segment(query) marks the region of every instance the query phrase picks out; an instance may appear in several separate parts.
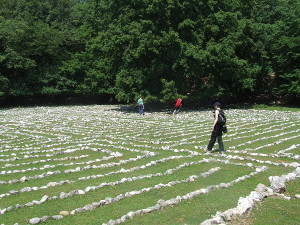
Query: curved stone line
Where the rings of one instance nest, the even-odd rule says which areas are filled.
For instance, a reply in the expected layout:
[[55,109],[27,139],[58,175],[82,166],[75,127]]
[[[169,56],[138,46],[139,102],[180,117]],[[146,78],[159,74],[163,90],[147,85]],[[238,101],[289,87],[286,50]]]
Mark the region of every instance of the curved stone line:
[[60,186],[66,184],[74,183],[74,181],[66,180],[61,180],[63,181],[55,182],[50,182],[46,185],[39,187],[25,187],[18,191],[14,190],[11,191],[7,193],[1,194],[0,195],[0,199],[13,195],[14,195],[26,192],[37,191],[43,189],[48,189],[49,187]]
[[[244,150],[240,151],[240,153],[248,153],[250,151],[256,151],[266,147],[274,146],[272,145],[283,143],[285,141],[290,140],[295,138],[299,138],[300,137],[300,133],[299,135],[296,135],[291,137],[279,139],[280,140],[276,141],[273,143],[266,144],[255,148],[247,148]],[[232,149],[234,149],[237,147],[233,146],[228,148]]]
[[[99,189],[100,188],[107,186],[114,186],[120,184],[118,183],[123,183],[128,181],[132,181],[133,178],[126,178],[122,178],[121,180],[113,182],[107,183],[106,182],[99,184],[101,185],[91,187],[89,186],[84,189],[84,191],[80,190],[73,190],[66,194],[67,193],[62,192],[59,197],[62,199],[62,198],[71,197],[71,196],[80,194],[81,195],[85,194],[87,192]],[[23,205],[18,204],[15,206],[11,206],[6,209],[2,209],[2,214],[11,210],[15,208],[15,209],[22,208],[25,206],[39,205],[40,204],[50,200],[54,200],[58,198],[58,196],[53,196],[51,197],[47,196],[43,196],[45,197],[41,198],[45,200],[41,201],[34,200]],[[189,157],[191,156],[175,156],[171,156],[170,160],[171,159],[176,159]],[[17,194],[21,193],[13,190],[8,193],[9,195],[4,194],[3,197],[8,196],[12,194]],[[27,187],[23,190],[31,191],[32,189]],[[166,161],[169,159],[167,158],[160,160],[160,162]],[[53,182],[49,182],[49,188],[52,184],[56,184]],[[146,167],[144,166],[140,166],[140,168]],[[142,176],[144,178],[142,179],[147,178],[147,174],[146,177]],[[44,185],[42,189],[46,189]],[[203,161],[208,162],[208,159]],[[73,184],[77,181],[72,181]],[[150,179],[151,175],[150,173],[149,177]],[[0,209],[0,213],[1,215],[1,211]]]
[[[23,170],[13,170],[6,171],[4,170],[0,172],[0,175],[10,174],[17,173],[21,173],[25,172],[30,171],[42,170],[50,168],[54,168],[58,166],[64,166],[79,165],[86,164],[88,165],[92,163],[104,161],[108,160],[113,158],[122,156],[122,154],[117,152],[113,152],[110,154],[114,155],[109,157],[104,157],[100,159],[96,159],[91,161],[79,163],[74,163],[64,164],[62,163],[54,165],[44,165],[43,167],[37,168],[30,168]],[[142,157],[148,157],[156,154],[151,152],[146,154]],[[82,169],[82,170],[86,169],[90,169],[90,166],[88,166]],[[107,164],[102,164],[104,168]],[[74,172],[77,172],[78,170],[79,169],[75,169]],[[67,174],[68,173],[73,170],[67,170],[68,171]],[[96,168],[95,166],[92,167]],[[138,156],[137,158],[139,158]],[[66,173],[66,171],[65,172]]]
[[[253,128],[246,128],[243,126],[239,125],[235,126],[233,125],[235,128],[236,132],[237,131],[239,132],[228,134],[227,136],[231,137],[232,136],[240,135],[240,134],[253,132]],[[203,128],[204,131],[200,133],[203,133],[202,135],[200,134],[200,137],[208,135],[206,133],[211,130],[206,128],[208,127],[206,125],[204,130]],[[275,126],[276,128],[276,125],[272,125],[274,126],[269,126],[271,127],[264,130],[272,130]],[[171,134],[172,136],[177,133],[175,132],[170,132],[170,136]],[[295,123],[291,122],[289,124],[295,125]],[[244,129],[248,130],[244,132],[240,130],[243,130]],[[270,123],[266,123],[266,124],[261,125],[264,126]],[[282,124],[280,124],[278,125],[277,126],[282,126]],[[229,126],[230,128],[232,125],[232,124]],[[161,138],[158,139],[161,141]],[[283,125],[287,125],[285,124],[283,124]],[[249,137],[251,137],[250,135]],[[239,136],[238,138],[240,138]],[[163,141],[162,143],[164,143]],[[175,136],[176,138],[176,135]]]
[[[82,177],[78,178],[78,180],[83,180],[94,179],[110,175],[114,174],[125,173],[136,171],[142,169],[144,169],[148,167],[156,165],[157,163],[166,162],[170,160],[179,159],[179,157],[174,158],[174,156],[170,156],[162,159],[157,159],[159,160],[152,161],[144,165],[140,166],[138,166],[128,169],[121,168],[120,170],[114,172],[110,172],[105,174],[91,175],[92,176]],[[180,158],[190,158],[193,156],[180,156]]]
[[277,135],[273,136],[264,137],[257,139],[245,142],[241,144],[234,146],[236,147],[245,146],[243,145],[251,144],[258,141],[265,140],[273,138],[278,137],[289,134],[296,133],[300,132],[300,129],[296,129],[298,130],[295,130],[287,132],[281,133]]
[[64,171],[64,173],[72,173],[79,172],[85,170],[94,169],[107,168],[122,165],[127,164],[127,163],[136,161],[145,158],[152,157],[157,154],[153,153],[150,153],[145,155],[134,157],[136,158],[131,158],[127,160],[119,160],[119,162],[112,162],[104,164],[99,165],[95,165],[91,166],[89,165],[85,167],[78,167],[75,169],[69,169]]
[[[95,209],[104,205],[108,205],[112,203],[117,202],[125,198],[126,198],[137,195],[154,190],[156,190],[160,189],[164,187],[171,187],[177,184],[183,183],[192,182],[202,177],[206,177],[216,172],[221,169],[218,167],[214,168],[213,168],[206,172],[202,173],[199,175],[192,175],[185,179],[172,181],[165,184],[160,183],[160,184],[154,186],[128,192],[119,195],[114,198],[108,197],[98,202],[93,202],[92,204],[88,204],[81,208],[77,208],[77,209],[71,211],[70,215],[74,215],[82,212]],[[48,216],[40,220],[39,222],[45,222],[49,219],[54,218],[55,220],[55,216]],[[32,221],[36,221],[34,222],[36,225],[37,218],[33,218],[29,220],[29,223],[32,223]],[[64,217],[60,217],[61,220]]]
[[[85,191],[79,190],[74,190],[67,193],[62,192],[59,197],[60,199],[70,197],[74,195],[83,195],[87,192],[99,189],[100,188],[108,186],[113,186],[126,182],[142,179],[155,177],[153,176],[160,176],[169,175],[173,173],[175,171],[183,168],[187,166],[193,165],[201,163],[216,162],[227,164],[229,164],[229,163],[228,161],[211,158],[209,159],[205,159],[198,161],[187,163],[187,162],[182,164],[175,168],[166,170],[164,173],[160,173],[144,175],[141,175],[137,177],[122,178],[121,180],[113,182],[107,183],[106,182],[102,183],[98,186],[87,187],[83,190]],[[58,196],[53,196],[51,197],[44,195],[40,201],[34,200],[23,205],[17,204],[16,206],[12,206],[8,207],[5,209],[0,210],[0,215],[2,211],[2,215],[3,214],[13,209],[18,209],[27,206],[29,207],[35,205],[39,205],[47,201],[58,199]],[[230,163],[231,165],[253,167],[247,164],[237,163]],[[268,167],[257,167],[256,169],[257,171],[262,170],[264,170]],[[144,166],[140,166],[141,168]],[[190,157],[192,156],[187,156]]]
[[19,179],[15,179],[7,181],[0,181],[0,185],[5,184],[12,184],[16,183],[25,182],[30,180],[41,179],[45,177],[48,177],[56,174],[60,174],[62,172],[58,171],[48,171],[48,172],[40,174],[41,175],[27,176],[29,177],[23,176],[23,177]]
[[38,160],[31,162],[25,163],[11,164],[7,164],[4,166],[0,168],[2,169],[10,167],[17,167],[27,165],[42,163],[51,162],[61,161],[74,160],[81,159],[89,157],[89,155],[80,155],[82,156],[74,157],[70,156],[68,157],[60,158],[50,159],[42,160]]
[[[296,162],[288,163],[281,162],[281,163],[276,162],[272,162],[269,160],[265,161],[256,159],[250,157],[244,158],[237,155],[231,156],[233,155],[226,155],[222,154],[224,155],[218,156],[228,159],[232,159],[244,161],[248,160],[249,161],[256,162],[262,164],[266,164],[278,166],[293,167],[299,167],[300,165],[300,164]],[[249,163],[249,165],[252,165],[252,163]]]
[[[254,191],[251,192],[248,196],[244,198],[240,197],[238,202],[237,207],[229,209],[223,212],[217,212],[213,218],[204,221],[200,224],[203,225],[224,224],[231,221],[235,216],[241,216],[248,211],[252,209],[256,202],[264,201],[263,199],[273,195],[280,195],[281,191],[285,191],[285,183],[294,180],[298,177],[300,177],[300,166],[293,172],[279,177],[277,176],[273,177],[273,176],[269,177],[271,185],[270,187],[267,187],[263,184],[258,184]],[[289,199],[290,198],[284,198]]]
[[178,196],[174,198],[167,200],[159,200],[156,205],[149,207],[145,209],[141,209],[133,212],[129,212],[118,219],[114,220],[113,219],[109,220],[107,224],[101,224],[104,225],[114,225],[123,223],[137,215],[140,215],[150,213],[156,210],[161,210],[165,207],[174,206],[172,205],[178,204],[182,201],[191,199],[197,196],[202,194],[206,194],[216,189],[225,188],[227,188],[239,182],[243,181],[252,177],[263,171],[264,170],[260,170],[260,171],[253,172],[248,175],[243,176],[236,179],[230,182],[226,183],[222,183],[218,185],[212,185],[206,188],[204,188],[191,192],[190,192],[183,196]]

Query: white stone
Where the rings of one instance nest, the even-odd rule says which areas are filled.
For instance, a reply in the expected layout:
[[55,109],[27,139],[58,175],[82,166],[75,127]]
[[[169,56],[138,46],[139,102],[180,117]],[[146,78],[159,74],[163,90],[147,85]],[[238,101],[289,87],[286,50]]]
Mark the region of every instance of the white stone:
[[63,216],[61,215],[55,215],[51,217],[54,219],[59,220],[63,218]]
[[286,191],[285,182],[281,177],[277,176],[273,176],[269,177],[269,178],[271,185],[271,187],[274,191],[278,193],[282,193]]
[[82,190],[78,190],[78,194],[80,195],[84,195],[86,193]]
[[237,210],[238,209],[242,212],[240,213],[244,213],[251,209],[253,206],[253,201],[249,198],[248,197],[244,198],[241,197],[238,202]]
[[49,196],[45,195],[41,198],[40,202],[42,203],[48,200]]
[[37,218],[33,218],[28,221],[30,224],[37,224],[41,222],[41,219],[36,217]]
[[61,192],[59,198],[60,196],[60,200],[61,199],[68,197],[68,194],[67,194],[63,192]]

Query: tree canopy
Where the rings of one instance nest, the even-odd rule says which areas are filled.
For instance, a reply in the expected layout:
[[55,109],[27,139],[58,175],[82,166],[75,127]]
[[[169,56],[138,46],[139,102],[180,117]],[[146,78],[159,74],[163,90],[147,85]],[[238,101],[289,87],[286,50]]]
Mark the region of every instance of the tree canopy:
[[119,102],[133,103],[141,94],[147,102],[164,102],[173,101],[177,96],[195,99],[231,98],[237,101],[261,94],[265,94],[284,98],[300,96],[300,0],[225,0],[221,1],[215,0],[82,0],[0,0],[1,5],[0,12],[0,97],[37,96],[110,96]]

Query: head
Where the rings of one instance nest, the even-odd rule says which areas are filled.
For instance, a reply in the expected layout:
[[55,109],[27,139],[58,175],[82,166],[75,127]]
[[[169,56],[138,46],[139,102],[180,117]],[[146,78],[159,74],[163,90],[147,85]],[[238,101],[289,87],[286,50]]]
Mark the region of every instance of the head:
[[221,107],[221,103],[220,102],[216,102],[215,101],[214,106],[216,109]]

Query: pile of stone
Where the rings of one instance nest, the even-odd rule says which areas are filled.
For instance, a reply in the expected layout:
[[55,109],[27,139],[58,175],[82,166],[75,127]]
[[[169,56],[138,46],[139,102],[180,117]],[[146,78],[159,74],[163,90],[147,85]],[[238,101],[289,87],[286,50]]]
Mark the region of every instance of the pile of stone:
[[285,183],[294,180],[298,177],[300,177],[300,167],[297,167],[295,171],[286,175],[280,176],[272,176],[268,178],[271,184],[270,187],[267,187],[263,184],[258,184],[254,192],[253,190],[246,198],[241,197],[238,202],[237,207],[227,210],[224,212],[217,212],[214,217],[203,222],[200,224],[203,225],[224,224],[227,222],[231,221],[234,217],[243,215],[243,214],[252,209],[255,203],[261,201],[265,198],[275,195],[284,198],[282,199],[290,200],[290,197],[280,194],[286,191],[286,187]]

